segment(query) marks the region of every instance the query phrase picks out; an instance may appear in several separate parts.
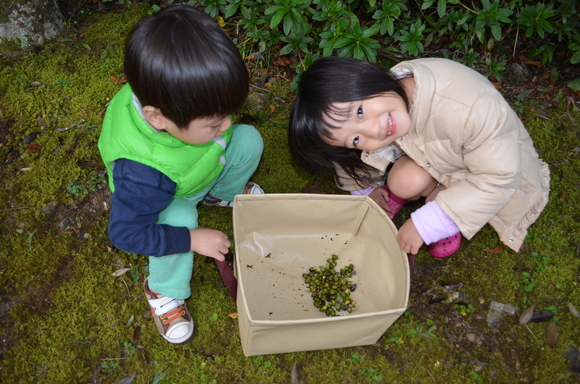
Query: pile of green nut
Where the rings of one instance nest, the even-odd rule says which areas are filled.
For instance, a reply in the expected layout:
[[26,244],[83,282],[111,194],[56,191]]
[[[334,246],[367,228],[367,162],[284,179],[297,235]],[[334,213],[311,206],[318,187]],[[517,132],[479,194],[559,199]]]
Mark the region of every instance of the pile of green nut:
[[311,293],[315,307],[328,316],[337,316],[340,311],[353,312],[356,308],[355,302],[349,295],[356,290],[356,285],[347,279],[356,274],[353,263],[337,271],[336,268],[338,256],[333,254],[332,258],[327,259],[327,266],[309,268],[309,272],[302,275]]

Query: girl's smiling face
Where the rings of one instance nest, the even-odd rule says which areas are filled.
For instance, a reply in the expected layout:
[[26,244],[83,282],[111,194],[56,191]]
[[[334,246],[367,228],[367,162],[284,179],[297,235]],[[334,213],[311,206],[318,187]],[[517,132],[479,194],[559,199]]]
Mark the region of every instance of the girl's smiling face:
[[359,149],[365,151],[373,151],[389,145],[399,138],[407,134],[410,128],[410,118],[406,103],[400,96],[393,92],[367,99],[353,102],[333,103],[330,113],[325,118],[325,122],[330,128],[331,138],[323,137],[324,141],[333,146]]

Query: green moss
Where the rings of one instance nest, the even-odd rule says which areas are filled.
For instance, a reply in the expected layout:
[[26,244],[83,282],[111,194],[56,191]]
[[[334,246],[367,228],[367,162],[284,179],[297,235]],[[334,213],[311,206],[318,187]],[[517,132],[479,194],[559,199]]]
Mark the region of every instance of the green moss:
[[[4,382],[39,383],[116,382],[137,371],[136,383],[150,383],[163,372],[167,383],[289,383],[295,363],[301,382],[345,383],[385,383],[478,382],[577,382],[577,376],[566,373],[565,354],[569,345],[578,347],[577,320],[567,310],[568,301],[580,308],[580,294],[578,289],[580,213],[578,131],[564,107],[550,111],[551,120],[540,118],[532,111],[537,105],[520,104],[526,124],[543,159],[549,162],[552,174],[551,200],[518,254],[505,248],[499,253],[485,252],[501,244],[493,228],[486,226],[447,261],[436,261],[423,249],[419,252],[408,312],[390,327],[376,345],[245,358],[241,349],[237,320],[229,316],[237,310],[210,259],[196,255],[191,297],[187,302],[197,324],[193,342],[182,346],[169,345],[157,333],[141,289],[148,259],[110,248],[106,233],[107,212],[91,205],[104,170],[96,146],[105,105],[121,86],[109,77],[121,78],[123,42],[131,26],[149,11],[146,5],[130,7],[126,12],[89,16],[97,21],[44,46],[37,52],[16,51],[2,58],[0,73],[1,121],[9,130],[0,153],[7,161],[0,173],[5,181],[0,188],[0,214],[4,224],[0,229],[0,279],[10,319],[0,323],[9,343],[0,365]],[[295,168],[287,148],[286,127],[291,104],[272,100],[275,111],[262,114],[265,121],[256,124],[265,141],[264,157],[253,179],[269,193],[298,193],[312,184],[329,193],[342,193],[328,180],[310,176]],[[518,314],[531,305],[556,311],[560,336],[556,349],[546,345],[546,323],[519,325]],[[200,226],[216,228],[233,237],[231,211],[200,207]],[[496,327],[488,327],[486,317],[492,300],[516,306],[518,315],[504,315]],[[449,295],[443,284],[462,283],[463,302],[430,303],[431,294]],[[280,81],[268,91],[287,100],[293,99],[286,82]],[[21,141],[32,132],[41,132],[33,142],[42,150],[30,151]],[[73,219],[67,231],[57,227],[63,209]],[[44,214],[41,209],[54,200],[57,214]],[[473,363],[476,359],[490,364],[475,374]],[[120,278],[112,273],[123,266],[132,269]],[[415,205],[404,207],[400,215],[408,217]],[[55,131],[81,119],[85,120],[65,131]],[[570,111],[570,117],[580,122],[580,112]],[[469,312],[462,313],[460,305],[471,306]],[[140,329],[140,336],[133,346],[136,329]],[[75,209],[73,203],[95,211]]]

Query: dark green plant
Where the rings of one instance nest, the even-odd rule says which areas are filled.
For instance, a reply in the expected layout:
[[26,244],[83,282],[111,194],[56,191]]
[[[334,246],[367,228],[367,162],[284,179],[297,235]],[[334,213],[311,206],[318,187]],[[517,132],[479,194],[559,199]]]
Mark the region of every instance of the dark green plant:
[[299,50],[305,53],[308,53],[308,45],[312,40],[312,38],[306,36],[298,31],[294,32],[288,36],[284,36],[280,38],[280,39],[288,44],[280,50],[280,54],[283,55],[287,54],[291,52]]
[[526,27],[526,36],[530,37],[537,33],[544,40],[546,33],[549,33],[553,31],[553,27],[549,20],[554,14],[554,12],[551,5],[547,7],[543,3],[539,3],[534,6],[529,5],[525,5],[522,9],[517,21],[522,26]]
[[269,26],[273,29],[276,28],[283,20],[283,30],[285,35],[289,35],[292,31],[295,34],[300,33],[305,34],[308,30],[308,23],[303,13],[310,13],[305,9],[310,9],[310,1],[294,0],[274,0],[274,5],[267,8],[264,12],[265,15],[272,15]]
[[425,30],[426,26],[422,23],[420,19],[417,19],[415,23],[411,24],[408,31],[404,30],[401,31],[401,35],[396,39],[402,42],[401,47],[401,53],[407,53],[413,56],[420,56],[424,51],[424,47],[422,42],[423,38],[423,33]]
[[[204,11],[208,14],[213,18],[216,18],[220,13],[225,15],[227,12],[226,1],[224,0],[204,0],[203,5],[205,6]],[[190,1],[189,3],[195,3],[194,1]]]
[[[302,63],[296,67],[299,76],[306,55],[322,56],[341,55],[376,62],[391,51],[407,59],[430,54],[434,42],[447,38],[450,51],[445,56],[483,71],[487,76],[500,81],[505,67],[504,51],[506,46],[525,43],[529,57],[538,57],[547,66],[552,60],[557,49],[568,49],[571,64],[580,63],[580,23],[575,0],[561,0],[557,2],[537,2],[530,0],[475,0],[469,3],[458,0],[426,0],[419,2],[408,2],[398,0],[189,0],[188,3],[201,7],[214,18],[224,17],[229,25],[236,25],[236,43],[243,43],[245,52],[262,52],[267,57],[271,55],[288,55]],[[483,49],[486,55],[478,55]]]
[[334,48],[337,49],[340,56],[353,57],[372,62],[376,62],[376,55],[377,51],[380,47],[378,41],[372,38],[378,31],[379,25],[376,24],[370,27],[365,26],[361,27],[357,18],[353,17],[351,20],[351,24],[347,27],[345,32],[337,41]]
[[379,33],[383,36],[386,32],[390,36],[394,35],[395,27],[395,23],[398,19],[402,11],[407,11],[408,9],[404,2],[396,0],[391,1],[384,1],[382,4],[382,8],[374,13],[373,17],[379,24]]

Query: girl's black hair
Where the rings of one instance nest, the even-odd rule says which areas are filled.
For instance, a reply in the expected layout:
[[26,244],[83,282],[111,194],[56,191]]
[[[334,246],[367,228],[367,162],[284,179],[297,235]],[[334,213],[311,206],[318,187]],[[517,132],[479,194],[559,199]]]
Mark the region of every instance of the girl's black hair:
[[289,136],[289,145],[292,156],[297,165],[307,172],[315,174],[330,170],[339,182],[336,168],[337,164],[362,187],[369,185],[373,168],[361,161],[361,150],[337,147],[328,144],[322,139],[332,137],[332,129],[340,128],[325,123],[325,116],[338,112],[331,107],[333,103],[351,102],[372,98],[388,92],[395,92],[408,104],[406,93],[398,81],[387,68],[357,59],[333,56],[318,59],[302,74],[290,119]]
[[180,128],[185,128],[192,120],[202,117],[225,116],[234,112],[241,106],[247,96],[249,88],[249,74],[238,50],[227,35],[211,17],[191,5],[179,4],[164,8],[155,14],[140,21],[133,27],[127,39],[124,64],[126,76],[133,91],[143,106],[148,105],[159,108],[162,114],[171,120]]

